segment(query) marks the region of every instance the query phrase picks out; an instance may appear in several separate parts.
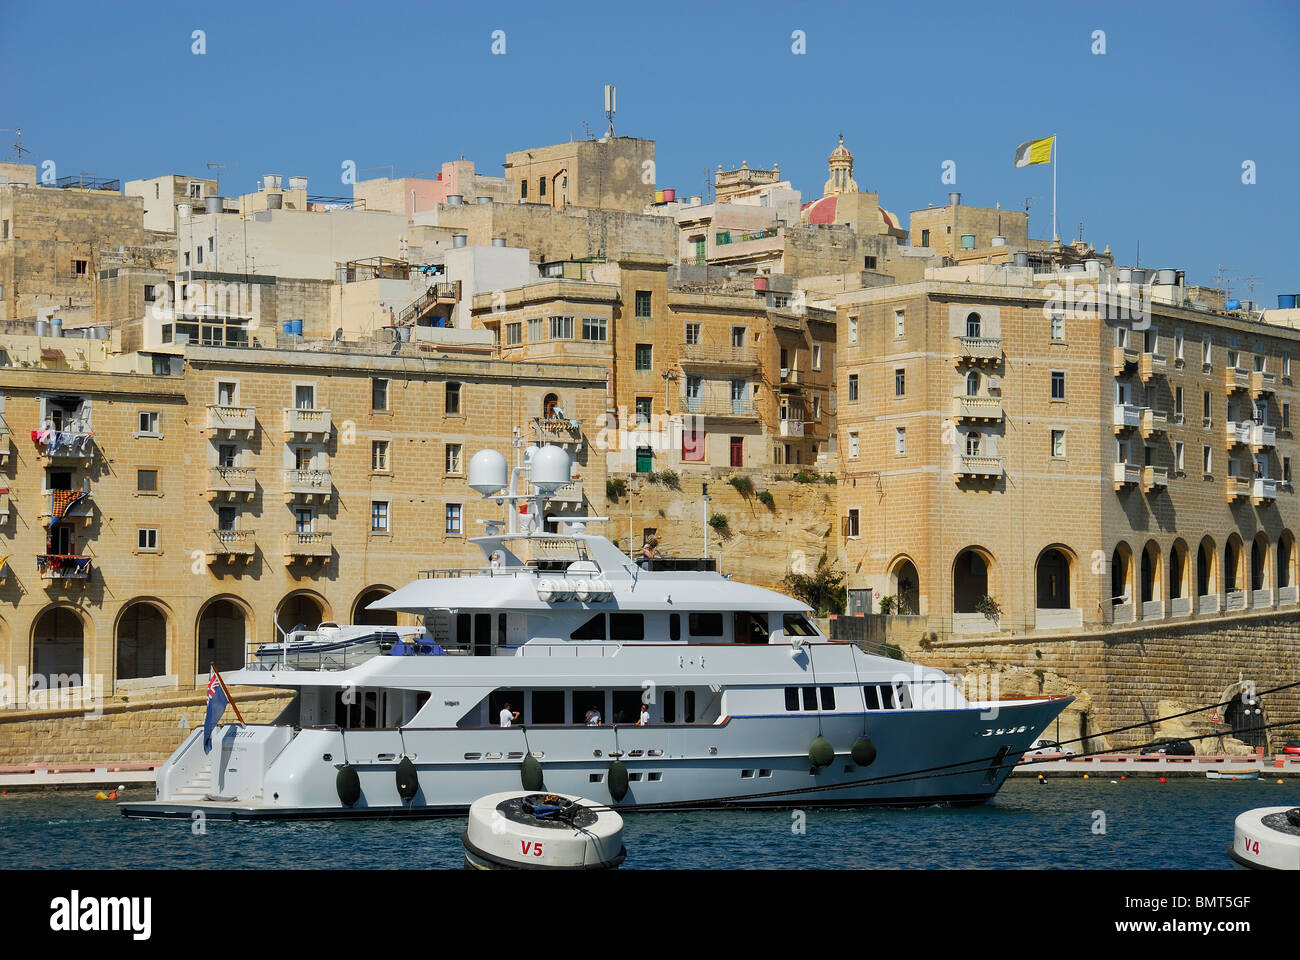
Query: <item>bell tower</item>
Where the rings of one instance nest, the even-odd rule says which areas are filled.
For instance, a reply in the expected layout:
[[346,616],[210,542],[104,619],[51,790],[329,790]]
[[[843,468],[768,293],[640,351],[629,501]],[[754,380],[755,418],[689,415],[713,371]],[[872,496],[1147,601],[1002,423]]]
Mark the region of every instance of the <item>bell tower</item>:
[[840,133],[838,146],[833,150],[828,159],[830,177],[824,187],[823,196],[829,196],[859,192],[858,185],[852,176],[853,170],[853,156],[844,145],[843,137]]

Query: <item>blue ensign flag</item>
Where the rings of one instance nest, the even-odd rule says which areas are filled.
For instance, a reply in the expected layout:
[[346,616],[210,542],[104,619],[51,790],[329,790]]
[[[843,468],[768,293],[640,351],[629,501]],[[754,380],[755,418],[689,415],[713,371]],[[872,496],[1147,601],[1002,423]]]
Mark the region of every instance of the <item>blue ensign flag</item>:
[[229,703],[225,690],[224,685],[219,679],[214,666],[211,666],[207,692],[207,704],[204,725],[203,739],[205,754],[211,751],[211,735]]

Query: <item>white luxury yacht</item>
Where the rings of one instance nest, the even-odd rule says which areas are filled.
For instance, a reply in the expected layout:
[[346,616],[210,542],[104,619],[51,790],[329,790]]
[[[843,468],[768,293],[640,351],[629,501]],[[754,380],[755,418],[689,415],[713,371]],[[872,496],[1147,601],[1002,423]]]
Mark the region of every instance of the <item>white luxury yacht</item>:
[[264,647],[228,683],[293,690],[296,695],[277,722],[261,725],[221,724],[207,753],[199,725],[158,770],[156,800],[122,804],[126,816],[266,819],[430,816],[462,812],[483,795],[523,788],[584,796],[616,807],[679,809],[714,806],[783,807],[976,803],[992,797],[1024,750],[1070,702],[1067,698],[970,703],[942,671],[879,656],[822,636],[802,602],[719,575],[709,563],[651,563],[647,570],[585,527],[594,517],[548,517],[559,532],[547,531],[543,510],[547,495],[571,481],[569,453],[555,445],[523,449],[517,437],[514,469],[499,451],[481,450],[469,463],[469,487],[505,505],[506,518],[475,539],[487,561],[479,570],[431,571],[370,606],[412,615],[423,627],[334,627]]

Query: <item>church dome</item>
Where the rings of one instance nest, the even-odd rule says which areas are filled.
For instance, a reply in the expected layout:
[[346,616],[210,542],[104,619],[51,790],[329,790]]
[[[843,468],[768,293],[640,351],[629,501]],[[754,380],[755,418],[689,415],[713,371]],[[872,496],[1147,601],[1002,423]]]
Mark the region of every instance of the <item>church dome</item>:
[[831,153],[828,159],[831,163],[838,160],[847,160],[851,162],[853,159],[851,152],[845,147],[842,135],[841,134],[838,145]]

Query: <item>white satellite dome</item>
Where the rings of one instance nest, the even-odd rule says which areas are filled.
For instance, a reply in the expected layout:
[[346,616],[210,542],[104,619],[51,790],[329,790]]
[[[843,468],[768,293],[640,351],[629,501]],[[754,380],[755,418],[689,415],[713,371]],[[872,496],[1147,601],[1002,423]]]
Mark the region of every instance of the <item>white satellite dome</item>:
[[530,478],[535,488],[544,493],[550,493],[571,482],[572,462],[568,453],[558,446],[547,445],[540,448],[532,458],[530,466]]
[[478,452],[471,458],[468,469],[468,486],[484,496],[489,496],[506,488],[508,469],[506,458],[499,451],[486,449]]

